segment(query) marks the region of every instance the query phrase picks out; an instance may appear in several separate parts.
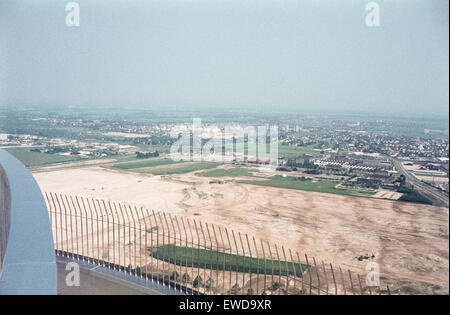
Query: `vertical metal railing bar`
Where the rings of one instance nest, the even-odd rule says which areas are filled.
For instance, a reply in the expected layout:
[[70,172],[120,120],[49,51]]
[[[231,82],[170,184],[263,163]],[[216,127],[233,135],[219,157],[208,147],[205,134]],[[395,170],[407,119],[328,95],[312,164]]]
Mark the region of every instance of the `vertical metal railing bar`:
[[53,219],[52,220],[52,228],[54,247],[56,255],[58,255],[58,250],[57,252],[56,244],[58,243],[57,232],[55,228],[57,227],[56,219],[57,221],[56,212],[56,208],[51,199],[50,193],[45,192],[45,194],[47,198],[49,206],[49,211],[51,211],[51,216],[55,218]]
[[168,223],[167,218],[164,212],[162,213],[163,215],[164,221],[166,225],[168,233],[168,256],[167,260],[168,264],[168,272],[167,277],[169,286],[170,288],[171,282],[171,270],[172,264],[171,255],[170,257],[171,252],[170,249],[172,244],[171,241],[171,237],[175,242],[175,238],[174,235],[175,231],[171,231],[170,227]]
[[[79,249],[78,232],[78,214],[77,207],[75,207],[72,196],[66,196],[67,204],[70,210],[70,214],[71,219],[72,221],[72,217],[75,222],[75,237],[72,236],[72,252],[73,258],[79,260],[80,253]],[[70,228],[72,232],[74,226],[72,223]],[[70,198],[70,203],[69,201]]]
[[346,286],[343,274],[341,267],[339,267],[341,278],[342,283],[344,292],[344,295],[346,295]]
[[94,254],[96,253],[95,248],[95,241],[97,233],[97,231],[95,228],[95,227],[97,224],[97,222],[94,217],[95,211],[93,211],[93,206],[91,206],[91,203],[89,198],[85,198],[86,204],[87,204],[87,208],[89,211],[90,216],[91,220],[91,239],[92,261],[94,264],[96,255]]
[[298,261],[301,274],[301,287],[302,285],[301,294],[303,295],[305,294],[304,277],[304,272],[300,256],[298,252],[296,252],[297,259]]
[[[147,208],[141,206],[141,211],[144,218],[144,227],[145,231],[144,236],[144,244],[143,249],[145,257],[144,261],[145,267],[145,276],[147,282],[149,280],[153,281],[153,276],[152,261],[153,257],[149,254],[153,247],[153,225],[151,221],[151,216]],[[150,266],[150,271],[148,270]],[[150,242],[150,247],[149,246]]]
[[[185,266],[183,275],[181,276],[182,282],[183,283],[187,286],[188,285],[190,280],[189,273],[188,259],[188,255],[187,254],[184,262]],[[182,224],[184,235],[185,247],[188,248],[189,248],[187,231],[186,232],[186,227],[184,221],[182,217],[180,217],[181,222]],[[177,225],[179,224],[178,221],[177,217],[175,215],[175,220],[177,221]],[[180,241],[180,246],[182,246],[182,244]],[[191,256],[192,254],[192,248],[191,250]]]
[[131,254],[132,254],[131,248],[132,244],[131,237],[131,222],[130,218],[129,211],[127,211],[127,208],[124,204],[124,212],[126,216],[126,223],[124,226],[128,231],[128,242],[125,242],[125,245],[128,246],[128,264],[125,264],[125,267],[129,274],[131,275],[132,263],[132,258]]
[[[78,213],[78,209],[74,204],[72,196],[69,196],[73,209],[73,210],[75,213],[75,232],[76,238],[75,236],[76,248],[76,252],[77,260],[80,260],[79,242],[78,229],[78,220],[79,218]],[[81,232],[82,243],[83,245],[83,235]]]
[[[118,270],[122,271],[123,267],[124,269],[126,265],[125,258],[126,260],[125,235],[126,231],[125,224],[125,218],[123,213],[123,209],[121,203],[117,202],[113,202],[116,211],[118,224],[117,222],[118,229],[117,238],[118,248],[117,253],[118,251]],[[123,262],[122,264],[122,260],[123,258]]]
[[59,239],[58,236],[58,223],[57,210],[60,208],[57,208],[53,198],[53,196],[51,192],[49,194],[52,201],[54,214],[55,216],[54,227],[53,227],[55,231],[55,248],[58,254],[58,247],[57,249]]
[[[197,275],[196,280],[197,278],[197,284],[199,284],[200,284],[200,250],[201,247],[200,242],[200,238],[197,226],[196,220],[194,219],[193,219],[195,230],[195,231],[197,235]],[[200,289],[200,285],[199,286],[199,288],[198,289]],[[200,290],[199,290],[197,291],[200,292]]]
[[[84,262],[89,255],[88,250],[88,248],[85,252],[84,243],[84,236],[82,235],[87,234],[85,235],[86,239],[86,246],[88,246],[88,237],[89,233],[84,233],[83,224],[83,212],[85,221],[87,220],[87,213],[85,208],[83,207],[81,207],[81,205],[77,196],[75,196],[75,199],[77,203],[77,205],[81,212],[82,213],[81,216],[80,220],[82,240],[82,258]],[[86,223],[86,228],[87,230],[88,226]]]
[[171,271],[173,263],[173,258],[171,255],[174,251],[175,250],[172,245],[172,241],[174,241],[174,232],[171,228],[169,224],[165,213],[163,211],[162,215],[162,219],[163,218],[166,225],[168,236],[168,241],[167,246],[168,244],[168,249],[167,254],[168,252],[167,261],[167,266],[168,266],[166,278],[167,278],[168,286],[173,288],[173,284],[171,280],[172,271]]
[[[52,229],[52,233],[53,239],[54,241],[56,237],[56,235],[54,235],[53,230],[54,223],[53,222],[53,213],[51,204],[48,197],[47,192],[44,192],[44,194],[46,201],[48,205],[49,217]],[[0,240],[0,253],[2,253],[2,243]],[[1,263],[2,265],[1,257],[0,259],[0,270],[1,268]]]
[[[60,222],[60,228],[61,246],[60,244],[61,254],[63,256],[65,256],[64,249],[64,237],[63,226],[64,228],[63,221],[63,209],[61,205],[59,196],[56,193],[54,196],[57,202],[59,210]],[[66,217],[64,215],[64,221],[66,221]]]
[[[157,215],[159,219],[163,230],[162,235],[162,246],[164,249],[165,245],[165,236],[169,234],[165,232],[164,222],[163,224],[163,222],[160,215],[160,213],[158,210]],[[163,267],[162,276],[162,280],[164,286],[165,284],[165,276],[164,278],[165,272],[165,259],[163,259],[162,262],[162,269]]]
[[[177,216],[174,216],[175,221],[180,235],[179,240],[179,245],[181,249],[183,246],[182,241],[183,243],[183,239],[182,235],[183,231],[180,227],[179,222],[177,218]],[[183,262],[181,257],[180,266],[180,273],[179,275],[181,284],[183,284],[183,276],[184,276],[183,271]],[[184,240],[187,241],[187,237],[185,234]],[[188,248],[187,242],[185,247]],[[184,283],[186,285],[187,287],[187,283]],[[185,272],[187,272],[186,269]]]
[[72,209],[72,207],[69,201],[69,197],[66,195],[64,195],[65,199],[66,199],[66,203],[69,210],[70,225],[70,229],[71,233],[70,232],[71,238],[71,248],[70,252],[72,256],[72,259],[76,259],[75,256],[77,255],[77,251],[75,247],[76,243],[76,240],[77,232],[75,227],[75,238],[74,235],[74,224],[71,222],[75,221],[75,225],[77,221],[76,216],[75,214],[74,216],[74,209]]
[[91,201],[95,212],[96,217],[97,237],[97,241],[96,245],[97,249],[97,260],[99,265],[102,265],[101,261],[100,242],[100,235],[101,231],[100,229],[99,214],[99,210],[98,210],[94,200],[92,197]]
[[[67,202],[67,196],[63,194],[64,195],[61,195],[62,202],[64,206],[65,209],[67,203],[67,207],[69,214],[66,214],[66,216],[69,216],[70,224],[70,246],[71,246],[70,250],[67,251],[68,257],[69,255],[72,259],[73,257],[73,251],[74,253],[73,246],[73,242],[72,217],[70,211],[70,209],[68,203],[64,201],[65,198]],[[66,226],[66,230],[68,230],[69,226],[67,224]],[[67,242],[69,245],[69,241],[67,238]]]
[[128,244],[129,252],[129,263],[128,267],[130,275],[134,275],[134,270],[136,266],[135,263],[135,248],[136,242],[135,235],[134,216],[132,208],[130,205],[127,205],[127,209],[126,213],[129,218],[127,225],[129,233],[129,240]]
[[224,254],[221,245],[217,236],[217,231],[215,225],[211,223],[210,225],[212,230],[212,234],[214,238],[212,240],[214,243],[215,247],[213,246],[215,253],[215,264],[216,268],[214,269],[215,273],[215,294],[219,294],[221,292],[220,287],[220,274],[224,272],[222,271],[220,267],[222,265],[221,256]]
[[218,253],[221,253],[219,248],[219,244],[214,224],[211,224],[214,236],[214,238],[216,246],[216,267],[217,265],[216,272],[216,291],[219,292],[219,262],[220,254]]
[[238,234],[242,251],[242,263],[243,261],[242,268],[242,289],[241,294],[245,294],[244,289],[245,285],[245,281],[246,269],[245,270],[246,262],[246,254],[242,239],[241,234],[239,231]]
[[143,277],[142,276],[142,255],[141,251],[142,243],[142,219],[139,212],[138,207],[134,206],[135,213],[137,218],[136,225],[136,231],[135,244],[136,244],[135,248],[136,261],[135,272],[135,276],[139,278]]
[[278,262],[279,272],[278,271],[279,277],[279,284],[278,295],[282,294],[281,293],[281,286],[282,288],[281,283],[282,285],[281,276],[282,272],[281,268],[281,264],[278,250],[277,244],[274,244],[275,246],[276,253]]
[[336,279],[333,268],[332,264],[330,262],[330,268],[332,275],[334,285],[335,291],[335,295],[339,294],[338,293],[338,289],[336,281]]
[[[153,228],[153,224],[151,220],[151,216],[149,210],[145,208],[145,213],[146,213],[149,220],[150,226],[150,249],[152,254],[153,254]],[[153,265],[153,255],[152,255],[151,254],[150,265],[150,272],[152,284],[154,282]],[[149,243],[146,243],[145,250],[145,254],[147,258],[149,256],[147,248],[147,244]],[[149,233],[146,233],[146,237],[148,234]]]
[[286,268],[286,293],[288,296],[289,292],[289,281],[290,283],[289,277],[290,273],[288,264],[288,260],[286,256],[284,246],[280,247],[282,248],[283,257],[285,262]]
[[250,291],[247,293],[252,295],[255,293],[253,293],[254,291],[252,285],[252,274],[253,272],[251,267],[253,262],[253,257],[250,245],[249,239],[247,234],[245,234],[246,239],[248,248],[249,250],[250,260],[249,267],[250,265],[249,281],[249,285]]
[[112,204],[114,210],[117,228],[117,239],[115,234],[115,236],[114,237],[118,240],[116,241],[117,245],[117,256],[117,261],[115,257],[114,260],[116,267],[117,270],[121,270],[121,242],[121,230],[123,229],[122,220],[121,209],[119,204],[113,201]]
[[[213,270],[213,259],[211,259],[209,279],[205,280],[209,283],[205,284],[210,287],[209,290],[212,291],[213,287],[213,274],[212,276]],[[210,252],[212,255],[213,251],[212,239],[211,237],[208,225],[209,224],[205,223],[206,228],[210,246],[209,247]]]
[[[189,218],[186,218],[187,225],[189,230],[191,246],[192,249],[191,254],[190,264],[191,268],[191,276],[192,286],[194,290],[195,269],[194,262],[195,250],[194,250],[196,245],[195,241],[195,237],[193,232]],[[199,294],[199,292],[198,291],[194,291],[196,292],[192,294]]]
[[328,280],[327,273],[325,265],[325,264],[322,260],[322,265],[325,279],[326,289],[326,294],[329,295],[329,284]]
[[271,284],[272,290],[274,287],[274,258],[271,251],[270,243],[268,241],[267,243],[269,251],[271,266]]
[[98,228],[97,233],[98,237],[97,241],[98,261],[99,266],[104,266],[103,259],[104,234],[103,233],[104,230],[103,215],[99,200],[93,198],[92,201],[93,205],[96,210],[96,219],[98,223]]
[[313,257],[314,268],[316,272],[318,283],[317,288],[318,286],[318,295],[320,295],[321,288],[321,284],[320,279],[319,272],[316,262],[315,257]]
[[[157,251],[158,250],[160,245],[159,240],[159,232],[162,227],[160,227],[160,225],[157,220],[156,215],[153,209],[151,211],[152,217],[155,223],[155,233],[156,237],[155,241],[155,245],[152,251],[152,257],[155,262],[156,262],[156,267],[155,272],[156,278],[155,280],[158,284],[160,279],[159,266],[159,261]],[[156,250],[156,253],[154,253],[154,250]]]
[[[141,278],[145,276],[145,280],[147,281],[147,253],[146,249],[147,245],[147,226],[146,217],[143,210],[143,207],[140,207],[141,214],[144,226],[144,247],[142,247],[142,225],[140,225],[140,256],[142,261],[142,255],[144,255],[144,263],[145,269],[143,270],[142,266],[141,269]],[[141,253],[143,249],[144,253]]]
[[[234,243],[236,252],[235,260],[236,264],[236,270],[235,285],[238,286],[239,278],[239,250],[237,244],[237,242],[235,236],[234,230],[231,230]],[[236,286],[235,295],[236,295],[238,291]]]
[[[56,194],[54,194],[54,196],[57,202],[60,215],[60,230],[61,242],[60,246],[61,254],[65,256],[64,251],[64,242],[63,221],[63,217],[62,213],[63,209],[60,203],[59,196]],[[64,215],[64,217],[64,222],[66,219]]]
[[[134,214],[134,212],[131,206],[129,206],[130,213],[132,218],[133,230],[134,240],[133,238],[134,247],[133,245],[134,251],[134,274],[136,277],[137,262],[137,258],[136,247],[137,243],[136,232],[136,220]],[[136,210],[136,207],[135,208]]]
[[260,273],[259,264],[260,260],[259,258],[257,246],[256,242],[255,237],[252,237],[255,250],[255,254],[257,259],[257,271],[256,288],[256,294],[259,294],[259,285]]
[[[119,261],[119,265],[122,265],[124,269],[125,267],[126,269],[126,222],[125,217],[123,213],[123,209],[121,204],[119,203],[118,203],[120,214],[120,218],[122,223],[122,227],[120,228],[123,230],[122,237],[123,235],[123,240],[122,242],[123,244],[124,245],[120,246],[123,250],[123,256],[122,254],[123,260],[123,264],[120,263],[120,258]],[[120,241],[120,230],[119,232],[119,243]],[[120,248],[119,250],[119,258],[120,256]]]
[[222,246],[223,252],[223,261],[222,280],[222,294],[225,295],[226,293],[225,287],[226,279],[225,281],[226,273],[226,250],[221,227],[219,225],[219,232]]
[[[192,230],[191,224],[190,223],[189,218],[186,218],[186,220],[188,224],[189,229],[191,238],[191,246],[192,250],[191,257],[191,265],[192,281],[194,281],[195,277],[194,278],[195,273],[194,264],[194,236]],[[184,220],[183,223],[184,225]],[[193,293],[194,295],[194,290]],[[198,290],[197,293],[198,295]]]
[[[178,234],[174,224],[172,216],[171,217],[170,212],[168,215],[172,228],[174,232],[173,231],[174,238],[173,236],[174,242],[174,258],[173,256],[174,262],[174,269],[173,276],[174,288],[176,289],[179,276],[178,272],[177,271],[177,259],[176,250]],[[180,271],[180,275],[181,273],[181,269],[179,269]]]
[[348,273],[350,281],[351,286],[351,290],[353,294],[354,295],[355,295],[355,291],[354,289],[352,277],[351,272],[352,271],[348,270]]
[[103,253],[103,260],[108,269],[111,269],[111,259],[110,248],[111,244],[110,239],[110,213],[106,203],[105,204],[105,200],[102,200],[103,210],[104,215],[102,216],[102,220],[104,220],[105,229],[103,231],[104,234],[106,231],[106,240],[103,246],[106,247],[106,251],[104,248]]
[[[54,210],[51,204],[50,199],[47,193],[48,192],[44,192],[45,198],[48,205],[48,209],[49,213],[50,221],[52,229],[52,233],[53,241],[55,244],[56,236],[53,228],[55,225],[53,217],[54,213]],[[2,251],[2,245],[0,241],[0,254]],[[0,259],[0,265],[1,263],[1,257]]]
[[289,251],[290,261],[291,261],[294,275],[293,284],[295,295],[297,291],[296,285],[297,275],[297,273],[295,265],[295,261],[294,261],[291,249],[289,247]]
[[263,280],[264,288],[264,294],[266,294],[267,286],[267,262],[264,248],[264,244],[262,240],[260,240],[262,250],[263,254],[264,264],[264,282]]
[[143,250],[142,243],[144,240],[144,249],[146,246],[146,236],[147,232],[146,223],[146,219],[141,207],[139,207],[138,217],[140,218],[138,222],[139,224],[139,275],[141,279],[145,276],[144,273],[144,266],[146,270],[146,260],[145,249],[143,253]]
[[[105,252],[105,243],[102,239],[103,245],[103,260],[109,269],[111,267],[110,258],[110,252],[109,254],[110,248],[110,243],[109,222],[109,215],[105,200],[102,200],[103,207],[102,214],[102,223],[104,220],[106,224],[106,234],[107,232],[106,241],[106,255]],[[104,235],[105,231],[103,228],[102,231],[102,235],[103,233]],[[100,205],[100,209],[102,209],[101,207]],[[106,215],[106,220],[105,218]],[[103,222],[102,225],[103,227]]]
[[308,259],[308,257],[306,253],[305,254],[305,258],[306,264],[308,267],[308,269],[309,283],[310,281],[309,286],[310,295],[312,295],[312,286],[313,288],[312,279],[312,273],[311,271],[312,267],[309,262]]
[[[115,235],[116,221],[117,210],[115,204],[108,201],[108,205],[110,210],[111,210],[112,222],[112,253],[113,251],[112,258],[113,270],[115,270],[118,268],[115,266],[119,265],[116,263],[116,239]],[[117,246],[119,243],[120,242],[117,242]]]
[[[156,262],[157,278],[157,283],[161,282],[160,281],[160,273],[158,268],[159,266],[159,259],[157,251],[158,251],[159,247],[159,230],[157,221],[155,212],[152,209],[152,213],[155,221],[156,227],[156,259],[155,257]],[[153,258],[153,254],[152,252],[152,256]]]
[[[226,235],[227,237],[227,241],[229,246],[230,254],[230,261],[231,259],[232,251],[232,247],[229,236],[228,230],[229,229],[225,228]],[[230,262],[229,273],[229,284],[230,292],[231,294],[232,273],[231,263]]]
[[171,265],[173,264],[171,260],[170,252],[171,244],[171,235],[174,242],[175,242],[175,238],[174,235],[175,231],[174,230],[171,234],[171,230],[167,220],[167,218],[164,212],[162,213],[163,215],[164,221],[166,224],[167,229],[168,233],[168,259],[167,257],[168,265],[168,273],[167,275],[169,288],[170,288],[171,280]]
[[[199,225],[201,230],[203,242],[203,248],[201,248],[205,250],[207,249],[206,240],[207,242],[206,237],[204,231],[202,222],[200,221],[199,220]],[[203,287],[205,287],[207,279],[207,274],[206,276],[207,270],[207,261],[205,258],[203,266]],[[205,288],[203,291],[205,292]]]
[[165,260],[160,258],[159,248],[164,248],[166,244],[165,243],[165,237],[167,234],[165,230],[165,227],[161,219],[159,210],[155,212],[156,218],[160,220],[157,224],[161,227],[161,230],[158,230],[158,234],[160,234],[159,242],[160,240],[160,242],[157,249],[157,260],[161,260],[162,270],[158,270],[158,272],[161,277],[160,284],[161,282],[164,286],[165,284],[164,280],[165,264]]
[[100,258],[101,266],[106,267],[105,254],[105,234],[104,236],[105,230],[105,222],[104,218],[105,212],[101,205],[100,200],[96,199],[96,201],[99,211],[99,220],[101,223],[101,231],[100,229],[101,237],[101,245],[99,248],[101,249],[100,254]]
[[[88,199],[81,198],[83,205],[89,212],[90,217],[91,221],[91,246],[92,254],[89,256],[92,257],[92,263],[95,256],[94,245],[94,239],[95,235],[94,231],[93,216],[92,210]],[[85,199],[88,206],[88,208],[85,207],[85,201],[84,201]]]
[[136,227],[137,238],[136,239],[136,243],[139,242],[136,246],[136,255],[137,259],[136,264],[136,272],[138,277],[142,279],[142,254],[141,250],[142,246],[142,222],[143,218],[140,213],[138,206],[134,206],[135,212],[137,218]]
[[67,219],[67,211],[62,199],[62,197],[61,195],[57,195],[57,197],[59,201],[63,206],[62,205],[62,209],[64,212],[64,226],[62,226],[61,225],[61,229],[64,227],[65,227],[65,237],[63,243],[63,244],[65,243],[64,257],[67,257],[67,253],[69,252],[68,243],[68,231],[67,226],[68,228]]

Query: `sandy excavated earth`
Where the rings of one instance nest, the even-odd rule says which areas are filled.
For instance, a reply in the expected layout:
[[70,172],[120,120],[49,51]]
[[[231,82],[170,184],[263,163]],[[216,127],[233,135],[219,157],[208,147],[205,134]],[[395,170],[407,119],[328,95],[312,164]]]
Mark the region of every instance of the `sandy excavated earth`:
[[[226,184],[209,184],[211,178],[198,177],[192,174],[157,176],[116,171],[94,166],[87,168],[59,170],[34,173],[35,177],[43,191],[73,194],[141,205],[151,209],[169,212],[224,226],[258,238],[271,241],[321,260],[365,274],[365,266],[369,260],[379,263],[382,282],[407,293],[449,293],[449,208],[429,206],[393,201],[318,193],[241,184],[225,178]],[[367,254],[376,258],[360,261],[356,257]]]

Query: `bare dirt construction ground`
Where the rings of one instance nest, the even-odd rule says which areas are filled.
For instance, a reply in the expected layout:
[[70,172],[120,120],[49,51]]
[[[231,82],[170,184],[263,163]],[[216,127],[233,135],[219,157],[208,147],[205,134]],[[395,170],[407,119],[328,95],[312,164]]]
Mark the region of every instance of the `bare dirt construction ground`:
[[378,198],[386,199],[397,200],[404,194],[396,192],[395,191],[380,189],[377,193],[373,195],[373,197]]
[[[370,260],[379,263],[382,282],[406,293],[449,293],[449,212],[447,208],[384,200],[318,193],[241,184],[229,178],[221,178],[225,184],[210,184],[211,178],[197,177],[193,173],[164,176],[157,176],[116,171],[94,166],[87,168],[59,170],[34,173],[35,177],[43,191],[73,194],[141,205],[151,209],[169,212],[228,227],[255,237],[271,241],[328,262],[365,274],[365,266]],[[357,259],[367,254],[375,258]]]

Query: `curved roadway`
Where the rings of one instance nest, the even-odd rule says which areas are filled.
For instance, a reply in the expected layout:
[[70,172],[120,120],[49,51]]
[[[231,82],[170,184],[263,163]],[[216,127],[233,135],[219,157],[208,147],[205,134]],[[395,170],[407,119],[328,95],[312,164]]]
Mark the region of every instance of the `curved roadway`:
[[418,179],[406,170],[401,162],[397,159],[391,158],[396,170],[401,174],[404,175],[407,181],[414,186],[419,190],[425,195],[433,201],[439,201],[435,205],[444,206],[449,206],[449,195],[442,191]]

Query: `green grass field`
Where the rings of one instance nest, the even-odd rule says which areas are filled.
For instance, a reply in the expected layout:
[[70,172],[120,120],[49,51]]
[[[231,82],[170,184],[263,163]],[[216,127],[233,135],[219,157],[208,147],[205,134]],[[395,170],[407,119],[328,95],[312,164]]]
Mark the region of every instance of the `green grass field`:
[[239,255],[223,253],[217,251],[184,247],[173,245],[166,245],[158,247],[157,251],[151,254],[152,257],[181,266],[218,270],[237,271],[247,273],[271,274],[278,275],[295,275],[302,277],[302,270],[305,271],[308,267],[308,265],[296,263],[274,260],[266,260],[259,258],[252,258]]
[[217,163],[211,162],[197,162],[189,163],[189,162],[185,164],[181,164],[177,167],[163,168],[152,169],[152,168],[145,169],[144,173],[149,173],[155,175],[163,175],[178,174],[182,174],[201,170],[208,169],[216,168],[216,167],[221,164]]
[[150,158],[151,159],[139,160],[135,160],[131,162],[128,162],[120,163],[112,165],[113,168],[125,170],[129,170],[141,168],[152,167],[164,165],[168,165],[172,164],[179,163],[170,159]]
[[147,174],[159,175],[182,174],[206,169],[210,169],[215,168],[221,164],[213,162],[196,162],[174,161],[170,159],[162,158],[151,158],[153,159],[138,160],[127,162],[115,164],[111,166],[112,168]]
[[303,147],[295,146],[283,145],[279,145],[278,152],[279,158],[294,158],[300,156],[304,154],[308,154],[313,156],[317,156],[320,155],[320,151],[315,150],[313,147],[309,146],[301,146]]
[[238,177],[245,176],[252,177],[254,173],[260,172],[256,169],[252,169],[244,167],[233,167],[235,168],[225,169],[216,169],[202,172],[196,173],[197,176],[208,177]]
[[30,151],[30,148],[21,147],[23,148],[6,148],[5,150],[12,154],[24,164],[28,167],[34,167],[63,162],[76,161],[80,160],[80,158],[73,156],[61,156],[61,155]]
[[318,192],[338,194],[345,195],[357,195],[361,196],[363,195],[370,196],[370,194],[349,190],[351,189],[339,189],[334,187],[338,184],[330,181],[323,181],[315,182],[308,180],[298,180],[291,176],[283,177],[279,175],[276,175],[267,180],[243,180],[238,182],[242,183],[256,185],[273,187],[280,188],[294,189],[298,190]]

